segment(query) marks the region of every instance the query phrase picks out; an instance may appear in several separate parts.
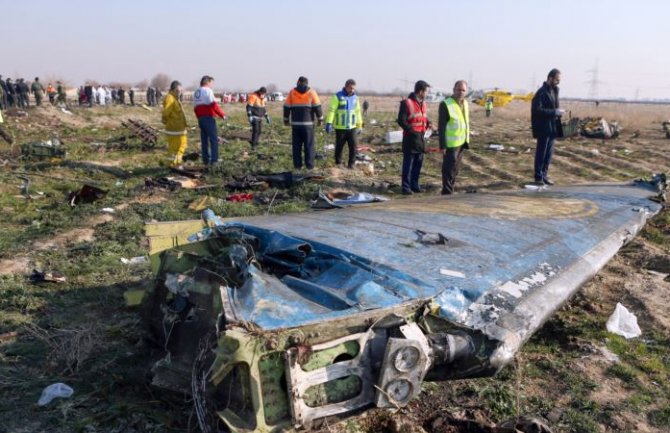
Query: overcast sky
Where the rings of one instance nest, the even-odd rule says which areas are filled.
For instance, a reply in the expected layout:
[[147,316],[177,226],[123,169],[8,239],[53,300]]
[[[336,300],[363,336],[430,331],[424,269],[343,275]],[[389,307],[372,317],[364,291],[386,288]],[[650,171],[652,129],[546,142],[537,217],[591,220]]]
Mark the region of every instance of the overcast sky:
[[670,98],[670,58],[668,54],[670,3],[666,0],[621,1],[617,0],[553,0],[367,1],[247,0],[243,1],[167,0],[56,0],[3,1],[1,6],[3,41],[0,45],[0,75],[15,77],[61,77],[76,85],[89,78],[104,82],[116,81],[134,83],[162,72],[190,86],[204,74],[214,75],[217,88],[249,90],[272,82],[285,91],[293,86],[299,74],[309,77],[311,85],[324,89],[339,89],[347,78],[356,78],[359,88],[383,91],[408,87],[405,81],[425,80],[435,87],[450,90],[456,79],[471,80],[474,88],[503,88],[511,90],[534,90],[553,66],[562,70],[562,96],[589,97],[594,68],[598,65],[598,97]]

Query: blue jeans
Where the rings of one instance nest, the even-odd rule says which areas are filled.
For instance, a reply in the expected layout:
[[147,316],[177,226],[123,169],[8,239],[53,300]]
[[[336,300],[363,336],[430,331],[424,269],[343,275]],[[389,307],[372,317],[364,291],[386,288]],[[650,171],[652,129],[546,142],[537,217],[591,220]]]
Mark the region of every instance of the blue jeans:
[[535,181],[541,181],[547,179],[549,166],[552,158],[555,139],[555,137],[549,136],[544,137],[538,137],[537,141],[534,164],[534,175]]
[[420,190],[419,181],[420,172],[422,167],[424,153],[413,153],[405,151],[403,152],[402,175],[402,192],[408,192],[412,191],[417,192]]
[[215,118],[212,116],[204,116],[199,118],[198,119],[198,124],[200,128],[202,160],[205,165],[210,165],[218,161],[219,157],[219,151],[217,129]]

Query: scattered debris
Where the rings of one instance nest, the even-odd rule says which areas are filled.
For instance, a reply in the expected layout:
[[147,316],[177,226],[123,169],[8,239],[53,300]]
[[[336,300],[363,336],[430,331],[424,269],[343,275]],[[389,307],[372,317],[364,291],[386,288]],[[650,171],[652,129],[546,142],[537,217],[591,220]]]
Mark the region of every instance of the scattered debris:
[[342,208],[351,205],[387,201],[387,198],[366,193],[353,193],[346,191],[331,191],[324,194],[320,189],[311,203],[311,207],[315,209],[325,209]]
[[181,183],[175,181],[165,177],[163,177],[156,179],[149,177],[145,179],[145,183],[144,185],[145,189],[155,189],[153,188],[165,189],[171,191],[176,191],[182,188]]
[[128,259],[123,257],[119,260],[124,264],[129,265],[137,265],[142,264],[147,262],[147,258],[144,256],[138,256]]
[[134,119],[127,119],[127,121],[121,123],[122,125],[130,130],[130,135],[142,141],[143,148],[153,148],[157,143],[159,135],[159,131],[140,120]]
[[615,363],[619,363],[620,359],[619,356],[614,353],[609,349],[607,347],[601,346],[603,347],[598,347],[598,348],[603,356],[608,362]]
[[527,184],[523,186],[525,189],[539,191],[547,189],[547,186],[545,185]]
[[27,158],[66,158],[66,150],[59,144],[54,145],[50,139],[49,141],[25,143],[21,145],[21,151],[23,156]]
[[106,207],[107,208],[102,208],[101,211],[103,213],[107,213],[111,214],[115,213],[115,209],[114,208]]
[[602,118],[586,118],[580,121],[580,125],[581,135],[590,138],[616,138],[620,133],[621,129],[618,122],[609,122]]
[[490,143],[487,147],[488,151],[489,150],[501,151],[505,149],[504,145],[496,143]]
[[46,387],[42,392],[37,404],[40,406],[44,406],[50,403],[53,399],[58,398],[68,398],[72,396],[74,391],[71,387],[63,383],[55,383]]
[[636,316],[620,303],[617,303],[614,311],[607,322],[606,327],[609,332],[625,337],[626,339],[635,338],[641,335],[641,330],[638,325]]
[[200,212],[210,207],[223,204],[223,200],[222,199],[210,196],[204,196],[195,200],[189,204],[188,209]]
[[324,150],[326,151],[335,150],[335,145],[333,144],[327,144],[324,146]]
[[260,188],[264,189],[268,187],[277,188],[290,188],[304,181],[321,180],[325,180],[324,176],[315,174],[295,174],[292,172],[280,172],[282,173],[248,175],[240,176],[232,176],[236,180],[225,185],[228,190],[243,190],[255,188]]
[[106,196],[108,191],[86,184],[77,192],[70,192],[67,197],[67,200],[70,206],[73,207],[78,204],[83,203],[91,203],[96,201]]
[[402,142],[403,137],[403,133],[402,129],[397,131],[388,131],[385,136],[385,143],[388,144],[398,143]]
[[46,282],[53,282],[62,283],[66,282],[66,277],[61,273],[57,271],[50,271],[41,272],[35,269],[34,269],[29,279],[31,283],[36,284]]
[[434,245],[447,245],[448,240],[445,236],[440,233],[431,233],[420,230],[414,230],[418,237],[417,241],[423,244]]
[[247,193],[235,193],[227,196],[226,199],[227,201],[236,202],[248,202],[253,200],[253,194]]

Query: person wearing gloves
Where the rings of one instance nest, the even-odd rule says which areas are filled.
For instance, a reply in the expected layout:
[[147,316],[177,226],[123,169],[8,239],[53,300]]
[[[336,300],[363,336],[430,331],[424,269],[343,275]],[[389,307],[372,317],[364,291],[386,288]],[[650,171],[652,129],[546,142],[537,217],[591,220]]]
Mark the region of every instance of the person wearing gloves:
[[252,130],[251,138],[249,141],[253,149],[255,150],[258,144],[262,128],[263,117],[268,125],[272,122],[269,116],[266,112],[266,99],[267,89],[261,86],[258,90],[250,94],[247,102],[246,109],[247,114]]
[[553,185],[554,183],[548,176],[548,171],[552,156],[555,139],[563,136],[561,117],[566,111],[559,108],[559,90],[558,85],[562,76],[558,69],[552,69],[549,73],[547,79],[533,97],[531,107],[531,122],[533,138],[537,138],[537,141],[534,164],[534,179],[537,184],[548,185]]
[[219,162],[219,151],[217,129],[215,116],[225,119],[225,114],[217,103],[212,89],[214,78],[205,74],[201,79],[199,88],[194,92],[193,97],[194,110],[197,118],[201,134],[201,147],[203,164],[209,166]]
[[314,120],[321,124],[323,117],[320,99],[317,93],[308,86],[308,79],[302,75],[298,80],[295,88],[290,91],[285,101],[283,112],[284,126],[292,125],[292,148],[293,164],[295,169],[301,169],[303,165],[303,159],[302,154],[304,148],[304,164],[309,171],[314,168],[315,155],[314,136]]
[[167,137],[168,147],[168,155],[172,167],[179,167],[182,163],[182,159],[187,147],[187,127],[186,118],[180,98],[182,91],[182,86],[180,82],[175,80],[171,83],[169,91],[163,101],[162,122],[165,127],[165,133]]
[[337,165],[341,164],[344,144],[348,144],[348,168],[353,170],[355,162],[357,142],[357,135],[361,133],[363,125],[360,102],[358,97],[355,92],[356,84],[355,80],[351,79],[346,81],[342,90],[333,95],[330,101],[325,130],[328,134],[334,130],[336,134],[335,155],[335,161]]

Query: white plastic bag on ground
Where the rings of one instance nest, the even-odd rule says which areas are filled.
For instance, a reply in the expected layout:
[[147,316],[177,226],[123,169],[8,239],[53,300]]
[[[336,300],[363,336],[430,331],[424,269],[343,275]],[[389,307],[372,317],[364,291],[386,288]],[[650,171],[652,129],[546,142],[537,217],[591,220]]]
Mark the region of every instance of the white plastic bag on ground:
[[43,390],[41,395],[38,401],[38,406],[44,406],[48,404],[55,398],[69,398],[74,392],[72,388],[67,385],[63,383],[55,383],[48,386]]
[[606,325],[607,331],[622,336],[628,339],[637,337],[641,335],[641,330],[638,325],[636,316],[630,312],[622,304],[617,303],[616,308],[608,320]]

